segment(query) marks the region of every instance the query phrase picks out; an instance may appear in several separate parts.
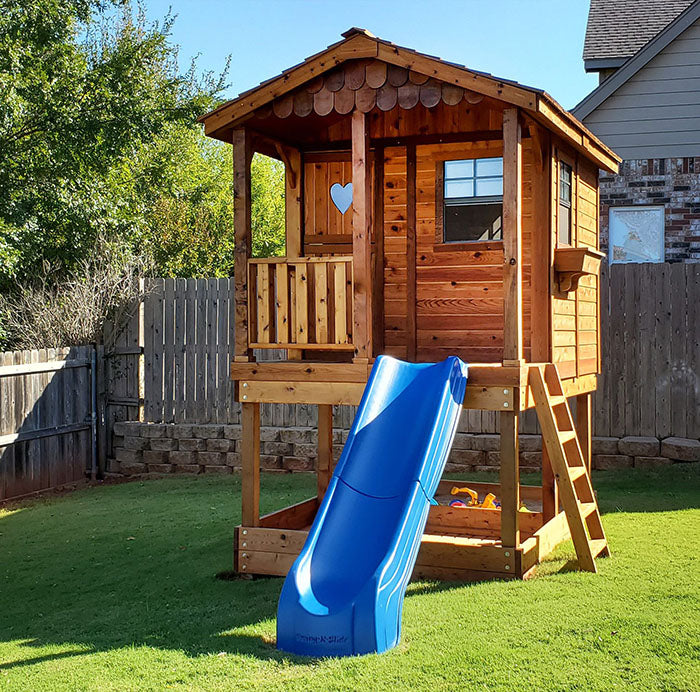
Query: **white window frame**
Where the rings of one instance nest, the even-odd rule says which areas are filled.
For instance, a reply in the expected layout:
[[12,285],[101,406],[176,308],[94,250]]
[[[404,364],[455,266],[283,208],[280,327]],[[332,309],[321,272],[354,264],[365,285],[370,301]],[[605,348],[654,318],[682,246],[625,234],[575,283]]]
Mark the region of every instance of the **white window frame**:
[[[661,263],[665,261],[665,207],[657,205],[636,205],[630,206],[609,207],[608,216],[608,228],[609,264],[640,263]],[[653,246],[646,251],[642,248],[634,259],[620,259],[615,257],[615,247],[625,247],[622,245],[630,240],[615,236],[624,231],[621,227],[623,223],[622,218],[626,212],[654,212],[658,215],[661,227]]]

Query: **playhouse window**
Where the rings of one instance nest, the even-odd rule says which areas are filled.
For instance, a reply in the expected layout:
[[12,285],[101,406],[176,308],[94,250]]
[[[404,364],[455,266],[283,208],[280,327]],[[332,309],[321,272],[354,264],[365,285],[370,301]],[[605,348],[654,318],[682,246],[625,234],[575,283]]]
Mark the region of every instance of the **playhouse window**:
[[502,239],[502,222],[503,166],[502,158],[486,158],[480,159],[444,161],[443,234],[444,242],[486,241]]
[[565,162],[561,161],[559,165],[559,198],[558,229],[558,237],[560,245],[572,245],[572,234],[571,225],[572,215],[571,211],[572,205],[572,167]]

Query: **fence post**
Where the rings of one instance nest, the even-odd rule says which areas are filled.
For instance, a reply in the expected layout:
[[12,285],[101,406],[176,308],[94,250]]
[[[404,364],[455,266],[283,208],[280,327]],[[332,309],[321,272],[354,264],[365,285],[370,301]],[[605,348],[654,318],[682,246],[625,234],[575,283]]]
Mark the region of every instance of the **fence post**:
[[138,347],[140,350],[137,363],[138,413],[138,421],[145,422],[145,302],[146,298],[145,287],[145,278],[139,278],[139,290],[140,298],[138,308]]
[[96,416],[97,416],[96,425],[97,442],[96,453],[97,477],[103,479],[106,466],[108,435],[107,425],[106,376],[105,378],[106,366],[105,349],[103,344],[99,344],[95,346],[96,376],[96,403],[97,407]]

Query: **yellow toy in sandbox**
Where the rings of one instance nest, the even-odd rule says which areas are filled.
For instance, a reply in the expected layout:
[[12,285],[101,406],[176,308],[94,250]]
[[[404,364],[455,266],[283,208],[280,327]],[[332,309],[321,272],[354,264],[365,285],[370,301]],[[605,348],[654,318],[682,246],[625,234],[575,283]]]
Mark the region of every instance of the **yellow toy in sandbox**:
[[[451,490],[451,495],[455,495],[464,494],[468,496],[468,501],[464,501],[460,499],[454,499],[450,501],[449,506],[465,508],[476,507],[484,509],[500,509],[500,503],[493,493],[487,493],[481,502],[479,502],[478,492],[466,487],[461,487],[453,486]],[[521,502],[519,509],[520,512],[529,512],[530,510]]]

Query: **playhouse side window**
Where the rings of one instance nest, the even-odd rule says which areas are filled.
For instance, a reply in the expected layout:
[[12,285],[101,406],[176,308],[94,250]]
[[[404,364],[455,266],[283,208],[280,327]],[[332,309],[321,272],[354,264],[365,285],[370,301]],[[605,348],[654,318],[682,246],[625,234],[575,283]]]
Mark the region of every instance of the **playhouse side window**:
[[502,240],[503,162],[500,158],[491,158],[445,161],[443,171],[444,184],[443,191],[443,242],[460,242]]
[[564,161],[560,161],[559,166],[558,236],[560,245],[572,245],[572,167]]

